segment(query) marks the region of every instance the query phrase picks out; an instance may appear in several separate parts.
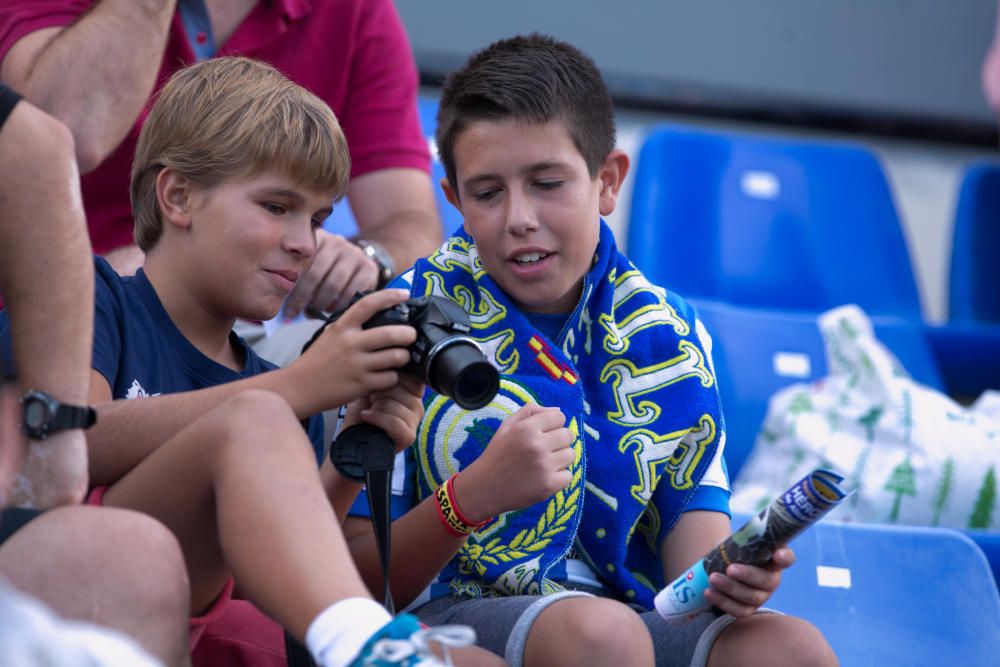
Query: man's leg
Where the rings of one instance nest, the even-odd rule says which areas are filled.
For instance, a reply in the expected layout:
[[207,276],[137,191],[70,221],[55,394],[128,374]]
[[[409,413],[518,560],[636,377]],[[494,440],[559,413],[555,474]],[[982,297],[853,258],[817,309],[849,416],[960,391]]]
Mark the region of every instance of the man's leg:
[[50,510],[31,521],[0,546],[0,573],[19,589],[39,599],[63,617],[87,621],[119,630],[135,638],[149,652],[171,666],[188,664],[188,629],[189,589],[183,559],[176,540],[166,528],[151,518],[126,510],[74,506]]

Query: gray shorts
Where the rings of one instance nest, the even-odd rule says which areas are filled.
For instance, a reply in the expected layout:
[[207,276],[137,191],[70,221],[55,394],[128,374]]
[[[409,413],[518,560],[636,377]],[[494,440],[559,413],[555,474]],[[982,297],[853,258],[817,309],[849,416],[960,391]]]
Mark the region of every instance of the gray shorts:
[[[527,637],[533,623],[545,608],[551,604],[569,597],[592,596],[592,592],[576,590],[545,596],[518,596],[491,598],[443,597],[428,602],[412,611],[424,623],[429,625],[460,624],[470,626],[476,631],[478,645],[503,657],[513,667],[521,667]],[[653,639],[657,667],[703,667],[715,640],[724,629],[736,619],[728,615],[717,616],[708,611],[681,625],[668,624],[654,611],[640,611],[640,615]]]

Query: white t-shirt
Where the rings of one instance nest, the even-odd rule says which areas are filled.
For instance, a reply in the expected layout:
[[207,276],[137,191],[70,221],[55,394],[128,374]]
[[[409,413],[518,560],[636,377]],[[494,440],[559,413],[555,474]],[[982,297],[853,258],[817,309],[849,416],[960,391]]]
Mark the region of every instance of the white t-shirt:
[[8,667],[163,667],[161,663],[152,657],[131,638],[119,632],[89,623],[62,619],[38,601],[0,581],[0,665]]

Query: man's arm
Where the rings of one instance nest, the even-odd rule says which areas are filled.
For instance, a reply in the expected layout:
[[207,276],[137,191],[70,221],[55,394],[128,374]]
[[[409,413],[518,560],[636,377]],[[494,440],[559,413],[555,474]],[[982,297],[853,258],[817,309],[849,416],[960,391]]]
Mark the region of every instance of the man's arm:
[[[22,100],[15,108],[0,131],[0,285],[10,316],[13,348],[21,389],[44,390],[62,402],[80,405],[86,403],[93,317],[93,265],[82,206],[72,135],[63,125]],[[86,450],[83,432],[73,429],[30,444],[17,502],[43,507],[79,501],[86,489]]]
[[426,172],[416,169],[399,168],[381,170],[357,177],[351,181],[348,197],[357,220],[360,236],[376,242],[386,249],[393,258],[397,272],[407,269],[418,259],[432,253],[441,243],[443,237],[430,177]]
[[35,104],[65,123],[73,133],[80,170],[85,173],[95,168],[116,148],[132,127],[152,91],[161,63],[176,0],[101,0],[70,27],[40,29],[18,40],[8,52],[0,66],[0,78]]

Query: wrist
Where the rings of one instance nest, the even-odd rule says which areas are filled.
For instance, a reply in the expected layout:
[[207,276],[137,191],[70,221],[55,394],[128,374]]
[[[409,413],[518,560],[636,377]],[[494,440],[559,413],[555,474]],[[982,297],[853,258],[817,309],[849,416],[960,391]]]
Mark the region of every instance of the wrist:
[[377,276],[376,289],[382,289],[390,282],[395,273],[395,263],[391,256],[383,246],[376,242],[366,239],[362,238],[355,240],[355,244],[360,248],[366,257],[375,264],[377,271]]
[[454,474],[452,481],[452,487],[454,495],[454,500],[460,509],[460,513],[471,523],[484,523],[500,513],[489,504],[489,494],[479,493],[485,487],[473,480],[469,470]]
[[450,534],[456,537],[464,538],[489,522],[490,518],[474,521],[465,515],[461,510],[455,499],[454,482],[457,475],[453,475],[435,490],[435,497],[437,514],[445,530]]

